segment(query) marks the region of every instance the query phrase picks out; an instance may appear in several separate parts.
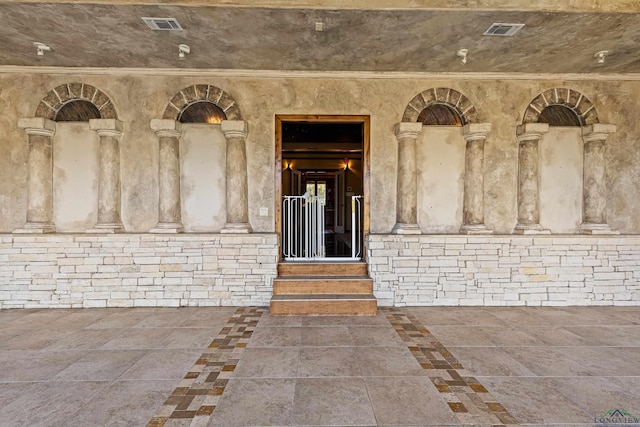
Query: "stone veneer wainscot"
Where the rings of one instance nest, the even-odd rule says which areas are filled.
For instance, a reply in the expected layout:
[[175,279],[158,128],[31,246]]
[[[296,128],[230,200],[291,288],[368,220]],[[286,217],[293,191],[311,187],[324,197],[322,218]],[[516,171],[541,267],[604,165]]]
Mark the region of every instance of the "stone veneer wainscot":
[[49,307],[63,308],[90,307],[138,307],[219,306],[268,305],[272,291],[272,280],[276,273],[278,257],[276,234],[225,235],[221,234],[186,234],[173,235],[139,234],[96,235],[72,234],[50,234],[46,235],[0,235],[0,308],[26,308]]
[[[104,235],[51,234],[47,235],[0,235],[0,308],[70,307],[213,306],[267,306],[272,294],[272,279],[277,275],[278,241],[276,234],[185,234],[173,235],[139,234]],[[379,304],[388,306],[435,305],[541,306],[549,305],[640,305],[640,236],[524,236],[514,235],[492,236],[420,235],[372,234],[367,237],[369,270]]]
[[508,235],[500,236],[412,235],[374,234],[367,237],[367,251],[370,273],[374,281],[374,292],[381,306],[458,305],[499,306],[640,305],[640,236],[584,236],[558,235],[541,237]]

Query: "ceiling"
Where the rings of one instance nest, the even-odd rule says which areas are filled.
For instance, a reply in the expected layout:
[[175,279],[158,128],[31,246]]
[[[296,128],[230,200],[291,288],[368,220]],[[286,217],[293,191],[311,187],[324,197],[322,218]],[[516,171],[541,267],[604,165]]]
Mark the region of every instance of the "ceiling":
[[[36,3],[0,2],[0,66],[39,67],[100,67],[169,69],[264,70],[283,71],[409,73],[568,73],[640,75],[640,13],[633,13],[633,9],[605,12],[554,10],[508,10],[421,8],[387,9],[379,7],[372,9],[313,8],[310,1],[299,7],[258,7],[215,5],[164,5]],[[185,30],[172,32],[150,30],[141,17],[176,18]],[[512,37],[482,36],[491,23],[524,23],[525,27]],[[53,49],[38,58],[33,42],[45,43]],[[183,61],[178,58],[178,44],[188,44],[192,50]],[[604,49],[610,52],[603,64],[598,64],[593,54]],[[455,53],[461,48],[468,48],[468,61],[463,65]],[[317,32],[314,25],[319,22],[325,27]]]

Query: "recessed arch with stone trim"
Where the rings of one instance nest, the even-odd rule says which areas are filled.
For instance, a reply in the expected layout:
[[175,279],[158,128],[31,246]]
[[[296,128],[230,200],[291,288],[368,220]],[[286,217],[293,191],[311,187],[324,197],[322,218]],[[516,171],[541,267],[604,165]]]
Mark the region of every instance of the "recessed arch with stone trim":
[[417,122],[419,116],[424,109],[434,104],[442,104],[449,107],[458,113],[462,121],[462,125],[473,123],[478,121],[476,108],[468,98],[457,90],[449,88],[432,88],[424,91],[415,96],[409,103],[405,110],[402,118],[402,122]]
[[589,99],[580,92],[566,88],[552,88],[541,93],[532,100],[525,111],[523,119],[523,124],[540,122],[540,116],[543,110],[547,107],[555,105],[560,105],[570,109],[576,114],[581,126],[586,126],[599,123],[598,115],[594,105]]
[[192,104],[197,102],[208,101],[219,107],[223,111],[226,116],[227,120],[242,120],[242,116],[235,100],[227,93],[221,89],[212,85],[200,84],[188,86],[176,93],[167,106],[163,115],[163,119],[177,120],[182,111],[183,111]]
[[66,105],[73,101],[80,100],[89,102],[95,106],[100,113],[100,118],[105,119],[118,119],[117,113],[113,104],[109,97],[102,91],[91,85],[80,83],[67,83],[58,86],[51,90],[47,94],[40,102],[35,113],[35,117],[39,117],[54,120],[58,112]]

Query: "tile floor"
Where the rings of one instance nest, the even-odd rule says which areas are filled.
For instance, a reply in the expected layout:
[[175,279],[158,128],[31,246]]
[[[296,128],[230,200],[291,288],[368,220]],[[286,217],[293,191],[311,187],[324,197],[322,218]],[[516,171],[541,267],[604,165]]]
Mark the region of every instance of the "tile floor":
[[0,426],[354,426],[538,425],[595,426],[598,417],[612,409],[622,409],[640,418],[640,307],[571,307],[557,308],[433,307],[383,308],[376,317],[270,317],[266,308],[210,308],[163,308],[0,311]]

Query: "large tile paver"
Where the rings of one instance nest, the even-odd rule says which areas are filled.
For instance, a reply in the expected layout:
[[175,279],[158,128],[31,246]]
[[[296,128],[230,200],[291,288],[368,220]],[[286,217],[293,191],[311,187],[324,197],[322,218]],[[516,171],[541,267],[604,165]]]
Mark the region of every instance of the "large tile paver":
[[[30,383],[24,390],[24,394],[5,406],[0,408],[0,425],[7,426],[28,426],[32,427],[39,426],[45,427],[56,426],[63,426],[70,427],[76,425],[70,421],[74,413],[92,398],[97,395],[108,387],[108,382],[83,381],[71,383],[62,382]],[[94,414],[86,414],[92,416]]]
[[453,425],[458,425],[458,421],[442,399],[427,377],[370,377],[365,380],[376,418],[381,425],[432,425],[436,426]]
[[[560,424],[593,425],[593,418],[612,408],[622,408],[637,416],[640,412],[640,310],[636,307],[567,307],[549,308],[509,307],[416,307],[403,310],[414,315],[439,343],[429,354],[454,357],[461,367],[453,369],[464,378],[432,378],[447,370],[431,370],[421,366],[410,333],[404,342],[383,314],[372,317],[273,317],[263,314],[250,338],[230,353],[219,375],[221,396],[193,396],[191,407],[210,408],[199,419],[200,425],[221,426],[295,425],[432,426],[458,425],[482,419],[482,403],[473,399],[486,399],[499,416],[501,406],[523,424],[548,426]],[[207,347],[237,310],[232,307],[165,309],[156,308],[124,309],[0,310],[0,426],[66,426],[107,425],[145,426],[176,388],[191,381],[198,368],[198,358],[217,349]],[[457,394],[468,413],[455,413],[458,403],[449,401],[455,394],[442,392],[460,381],[478,392]],[[189,419],[168,419],[165,427],[191,425]]]
[[363,378],[304,378],[298,380],[296,384],[294,403],[293,423],[298,426],[315,425],[327,425],[358,426],[377,425],[373,409],[369,399],[366,384]]
[[48,424],[57,427],[83,427],[97,425],[119,427],[144,426],[151,417],[156,409],[166,398],[175,384],[175,380],[137,380],[133,381],[115,381],[102,390],[80,408],[76,408],[77,412],[56,423]]
[[224,392],[224,397],[220,402],[213,415],[208,425],[212,427],[227,426],[280,426],[291,425],[294,396],[296,389],[296,380],[288,378],[264,378],[260,379],[238,379],[230,381]]
[[361,366],[356,355],[355,348],[351,347],[307,347],[300,350],[297,374],[298,377],[357,377],[361,375]]

